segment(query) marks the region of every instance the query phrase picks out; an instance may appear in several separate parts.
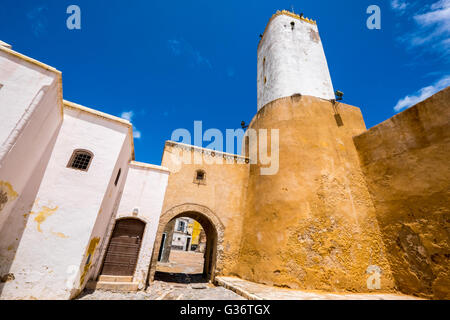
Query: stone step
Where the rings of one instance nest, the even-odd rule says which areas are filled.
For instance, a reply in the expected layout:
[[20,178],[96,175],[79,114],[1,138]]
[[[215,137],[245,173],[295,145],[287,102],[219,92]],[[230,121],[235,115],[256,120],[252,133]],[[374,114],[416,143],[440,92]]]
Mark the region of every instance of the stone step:
[[97,281],[92,281],[92,280],[87,283],[86,287],[87,289],[96,290],[104,290],[116,292],[133,292],[138,291],[138,282],[119,282]]
[[104,275],[100,275],[98,279],[99,282],[132,282],[133,280],[133,276],[120,276]]

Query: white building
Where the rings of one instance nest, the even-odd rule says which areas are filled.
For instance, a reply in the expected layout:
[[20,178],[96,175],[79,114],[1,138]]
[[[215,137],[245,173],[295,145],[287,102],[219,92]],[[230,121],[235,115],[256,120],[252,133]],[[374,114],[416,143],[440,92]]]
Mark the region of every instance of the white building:
[[193,224],[193,219],[187,218],[177,218],[174,227],[172,241],[171,250],[177,250],[190,251],[192,240],[192,227],[189,226]]
[[[102,274],[106,276],[110,270],[116,270],[115,274],[123,275],[130,286],[143,288],[146,280],[169,173],[167,169],[134,161],[132,126],[128,121],[63,100],[61,72],[53,68],[14,51],[6,44],[0,42],[0,116],[2,123],[0,130],[0,279],[0,298],[5,299],[68,299],[76,296],[89,280],[93,280]],[[123,237],[119,231],[124,228],[132,229],[131,235]],[[124,250],[126,254],[120,258],[116,256]]]

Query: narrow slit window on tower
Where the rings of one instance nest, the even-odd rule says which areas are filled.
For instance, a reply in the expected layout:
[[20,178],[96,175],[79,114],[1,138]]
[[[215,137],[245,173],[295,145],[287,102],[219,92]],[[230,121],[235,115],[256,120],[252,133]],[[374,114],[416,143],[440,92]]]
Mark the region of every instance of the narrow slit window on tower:
[[67,167],[79,170],[86,171],[88,170],[90,164],[93,157],[92,153],[86,150],[75,150],[72,155],[68,164]]
[[263,71],[264,83],[265,85],[267,81],[266,74],[266,57],[264,57],[263,60]]
[[115,185],[116,186],[117,186],[121,173],[121,167],[118,172],[114,183]]

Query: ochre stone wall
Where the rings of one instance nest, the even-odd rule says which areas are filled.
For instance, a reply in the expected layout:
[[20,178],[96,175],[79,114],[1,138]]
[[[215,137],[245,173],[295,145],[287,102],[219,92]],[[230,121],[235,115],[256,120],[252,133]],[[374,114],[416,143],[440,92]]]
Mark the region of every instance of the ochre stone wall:
[[355,138],[354,140],[360,156],[361,162],[376,209],[377,216],[396,285],[402,292],[429,298],[450,298],[450,242],[450,172],[449,168],[450,150],[450,87],[428,99],[380,124]]
[[[231,164],[227,164],[221,153],[217,152],[214,157],[204,154],[200,151],[185,151],[180,154],[180,149],[166,142],[162,161],[162,165],[170,170],[169,178],[162,211],[162,216],[171,209],[184,204],[193,204],[206,207],[218,218],[224,229],[216,231],[224,233],[218,237],[223,239],[223,243],[218,243],[218,257],[215,270],[217,274],[229,274],[237,261],[242,231],[243,208],[247,183],[249,165],[242,161]],[[193,183],[197,170],[203,170],[207,176],[203,184]],[[200,160],[201,164],[195,164],[194,153]],[[221,158],[224,164],[211,163]],[[155,245],[155,250],[159,250],[159,246]],[[220,225],[215,228],[220,229]]]
[[254,129],[279,129],[279,172],[275,175],[260,175],[260,164],[251,164],[248,186],[247,205],[244,221],[239,263],[235,264],[234,272],[242,278],[261,283],[292,288],[341,291],[367,292],[368,266],[378,266],[381,270],[381,291],[392,291],[394,286],[370,195],[360,168],[357,154],[352,137],[366,130],[359,108],[339,103],[335,106],[339,114],[336,118],[332,102],[309,96],[293,96],[273,101],[260,110],[249,126]]

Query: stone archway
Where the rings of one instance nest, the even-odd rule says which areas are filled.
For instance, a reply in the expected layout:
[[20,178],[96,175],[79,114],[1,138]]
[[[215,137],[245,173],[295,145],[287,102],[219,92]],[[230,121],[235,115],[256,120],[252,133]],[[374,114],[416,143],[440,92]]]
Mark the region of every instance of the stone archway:
[[224,225],[214,213],[214,212],[207,207],[195,204],[183,204],[170,209],[161,215],[154,245],[148,278],[147,285],[153,281],[156,269],[158,254],[160,250],[162,234],[163,234],[165,227],[170,221],[179,217],[188,217],[194,219],[201,224],[206,234],[207,240],[203,275],[210,280],[214,280],[216,272],[216,262],[221,259],[223,252],[223,241]]

